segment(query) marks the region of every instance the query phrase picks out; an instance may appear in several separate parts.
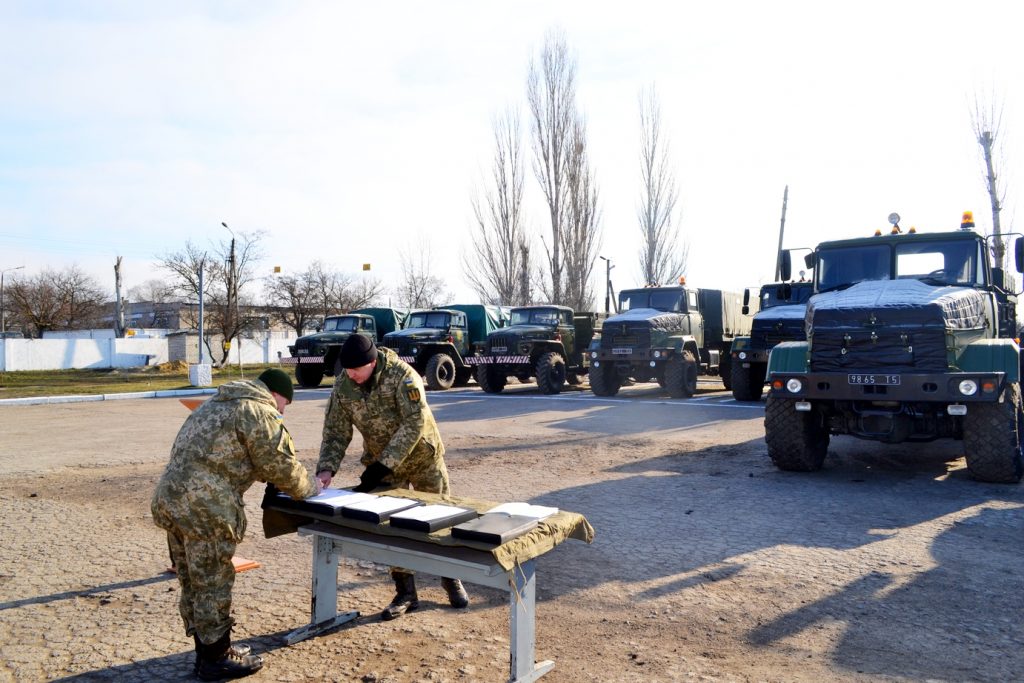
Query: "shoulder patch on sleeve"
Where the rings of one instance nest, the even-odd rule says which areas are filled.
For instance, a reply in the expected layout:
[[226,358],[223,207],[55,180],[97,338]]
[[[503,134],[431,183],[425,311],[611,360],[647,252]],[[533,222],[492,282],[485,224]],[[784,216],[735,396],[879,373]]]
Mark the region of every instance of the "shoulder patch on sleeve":
[[403,389],[407,398],[411,402],[419,402],[420,398],[420,390],[413,379],[410,377],[406,377],[403,381]]

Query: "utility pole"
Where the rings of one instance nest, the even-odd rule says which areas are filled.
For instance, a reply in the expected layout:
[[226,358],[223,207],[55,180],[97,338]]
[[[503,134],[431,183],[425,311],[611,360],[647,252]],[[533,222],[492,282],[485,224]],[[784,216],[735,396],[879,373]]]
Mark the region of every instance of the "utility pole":
[[784,228],[788,198],[788,184],[785,187],[783,200],[779,234],[775,274],[774,280],[778,282],[781,277],[782,253]]
[[605,312],[606,314],[610,313],[610,301],[611,289],[610,270],[614,267],[612,264],[611,259],[603,256],[598,257],[606,262],[606,276],[605,299]]
[[119,338],[123,338],[125,333],[125,326],[124,305],[122,295],[122,276],[121,271],[122,257],[117,255],[114,267],[115,279],[115,298],[114,325],[115,337]]
[[17,270],[23,269],[25,265],[0,270],[0,334],[6,332],[6,312],[4,296],[4,277],[5,273]]
[[205,365],[205,356],[204,351],[205,347],[204,332],[204,283],[205,253],[203,258],[199,263],[198,284],[199,282],[199,296],[198,304],[199,306],[198,317],[199,365]]

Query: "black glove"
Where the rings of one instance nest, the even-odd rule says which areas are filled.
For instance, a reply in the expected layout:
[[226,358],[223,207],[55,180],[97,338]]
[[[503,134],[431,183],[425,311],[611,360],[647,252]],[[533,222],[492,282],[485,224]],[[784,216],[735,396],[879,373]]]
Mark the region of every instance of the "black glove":
[[356,492],[368,492],[378,487],[384,479],[392,473],[392,470],[377,461],[369,465],[360,476],[360,484],[351,489]]

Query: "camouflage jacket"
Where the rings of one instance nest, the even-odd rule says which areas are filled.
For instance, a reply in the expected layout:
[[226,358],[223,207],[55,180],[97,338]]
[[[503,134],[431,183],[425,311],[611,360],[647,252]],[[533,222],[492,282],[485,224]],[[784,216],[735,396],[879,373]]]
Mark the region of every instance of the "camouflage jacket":
[[151,505],[154,521],[160,527],[179,530],[187,535],[243,540],[246,524],[242,495],[257,480],[271,482],[293,497],[303,498],[317,493],[313,476],[296,460],[294,443],[284,425],[272,395],[263,383],[256,380],[243,380],[222,385],[213,397],[199,406],[186,420],[175,440],[167,467],[157,486]]
[[366,387],[359,387],[343,372],[337,378],[328,404],[317,471],[327,470],[336,472],[352,439],[354,426],[363,437],[364,449],[361,461],[364,466],[376,461],[393,470],[395,480],[415,479],[418,472],[438,469],[443,462],[444,448],[437,426],[426,400],[421,378],[415,369],[399,359],[392,349],[378,348],[377,366]]

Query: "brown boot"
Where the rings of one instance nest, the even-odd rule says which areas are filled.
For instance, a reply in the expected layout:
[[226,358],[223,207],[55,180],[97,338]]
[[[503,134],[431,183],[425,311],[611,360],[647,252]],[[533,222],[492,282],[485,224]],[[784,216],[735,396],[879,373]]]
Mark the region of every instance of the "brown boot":
[[460,609],[468,607],[469,602],[468,595],[460,580],[448,578],[442,578],[441,582],[443,587],[447,593],[450,605],[454,608]]
[[419,605],[413,574],[400,573],[392,575],[396,588],[396,594],[392,601],[383,611],[380,617],[384,620],[393,620],[406,613],[417,609]]
[[263,659],[257,655],[249,654],[239,656],[231,647],[230,630],[213,644],[203,644],[197,637],[197,659],[196,676],[200,679],[206,681],[241,678],[252,674],[261,669],[263,665]]

